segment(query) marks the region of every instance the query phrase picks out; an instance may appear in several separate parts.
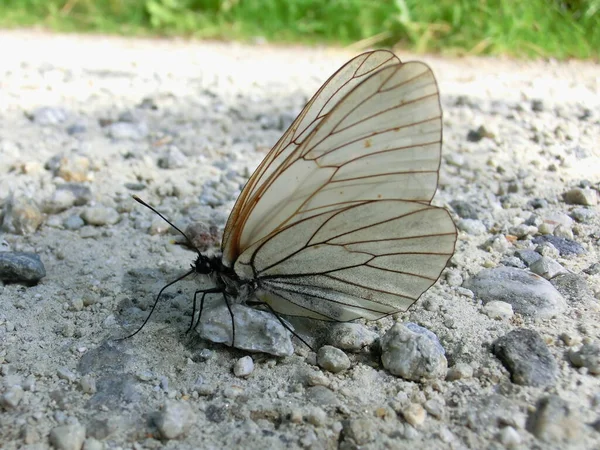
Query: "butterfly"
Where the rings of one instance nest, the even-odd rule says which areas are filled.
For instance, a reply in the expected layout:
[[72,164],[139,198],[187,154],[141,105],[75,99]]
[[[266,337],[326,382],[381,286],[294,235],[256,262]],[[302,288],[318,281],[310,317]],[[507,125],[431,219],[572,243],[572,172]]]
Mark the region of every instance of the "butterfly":
[[199,294],[201,312],[206,294],[221,293],[232,317],[232,345],[235,345],[235,330],[231,305],[240,302],[265,307],[276,315],[298,316],[330,321],[375,320],[407,309],[436,282],[454,251],[457,234],[453,220],[445,209],[430,205],[437,188],[442,146],[442,113],[436,80],[430,68],[422,62],[402,62],[390,51],[376,50],[361,54],[345,64],[320,88],[251,176],[236,202],[225,227],[219,255],[205,255],[199,252],[189,271],[161,289],[145,325],[165,288],[193,273],[208,275],[213,287],[195,291],[192,327]]

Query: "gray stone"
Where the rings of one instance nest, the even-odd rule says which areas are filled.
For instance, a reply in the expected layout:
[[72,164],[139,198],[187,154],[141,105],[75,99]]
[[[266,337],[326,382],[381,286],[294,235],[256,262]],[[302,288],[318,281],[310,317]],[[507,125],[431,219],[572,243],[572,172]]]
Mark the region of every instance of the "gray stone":
[[148,129],[146,125],[142,123],[120,122],[109,124],[107,128],[108,135],[114,139],[121,140],[131,140],[136,141],[141,140],[147,137],[148,133]]
[[363,325],[358,323],[335,323],[329,329],[328,338],[328,342],[330,345],[346,351],[356,352],[371,345],[378,337],[377,333],[373,332]]
[[542,257],[535,262],[529,267],[532,272],[545,278],[546,279],[551,279],[559,275],[570,273],[562,265],[553,259],[546,257]]
[[591,298],[593,294],[586,281],[585,278],[580,275],[572,273],[557,275],[557,276],[550,280],[551,284],[566,298],[571,302],[584,300],[587,298]]
[[[290,333],[272,313],[251,308],[237,304],[231,305],[235,322],[235,347],[243,350],[268,353],[277,356],[289,356],[293,354],[293,347]],[[223,303],[203,311],[198,330],[201,337],[216,343],[223,343],[231,345],[232,339],[232,320],[227,306]]]
[[39,107],[30,113],[30,119],[35,123],[39,125],[45,126],[50,125],[57,125],[66,121],[68,117],[68,113],[65,109],[58,107],[52,107],[47,106],[43,107]]
[[547,443],[557,444],[564,443],[574,444],[582,432],[582,426],[581,421],[569,404],[557,395],[550,395],[539,400],[536,405],[536,410],[529,417],[527,423],[527,429],[539,439]]
[[528,266],[529,266],[534,263],[542,257],[539,253],[533,250],[525,249],[521,250],[517,250],[515,251],[515,255],[520,259]]
[[523,428],[526,421],[526,417],[521,411],[520,405],[515,401],[498,394],[485,395],[482,396],[470,396],[465,400],[468,406],[462,410],[464,411],[459,418],[459,422],[475,432],[487,432],[491,429],[497,427],[499,423],[519,428]]
[[348,369],[351,364],[347,355],[341,350],[335,347],[329,345],[325,345],[318,350],[317,357],[317,362],[320,367],[333,373],[337,373]]
[[36,283],[41,279],[46,276],[45,268],[38,254],[23,252],[0,252],[0,281],[17,282]]
[[56,190],[50,197],[44,201],[42,208],[46,213],[52,214],[56,214],[66,210],[70,208],[74,205],[75,201],[75,197],[73,193],[65,190]]
[[86,185],[81,183],[67,182],[57,186],[57,192],[63,192],[63,191],[71,193],[75,197],[74,206],[82,206],[90,202],[92,198],[92,193],[90,187]]
[[547,242],[551,244],[558,249],[560,256],[577,255],[586,253],[586,250],[578,243],[569,239],[557,236],[549,235],[544,235],[533,238],[533,244],[542,244]]
[[577,367],[584,367],[588,369],[589,373],[596,375],[600,374],[600,347],[595,344],[584,344],[582,347],[576,350],[572,348],[569,352],[569,358],[572,364]]
[[479,218],[476,210],[472,203],[458,200],[450,201],[450,205],[458,216],[464,219],[477,219]]
[[404,324],[395,323],[381,339],[382,351],[382,361],[385,368],[393,374],[409,380],[415,380],[442,378],[446,377],[447,363],[446,358],[440,349],[441,345],[426,334],[413,331]]
[[478,299],[485,304],[491,301],[503,301],[511,304],[515,312],[525,315],[542,318],[552,317],[565,311],[567,306],[565,299],[548,281],[537,275],[524,270],[508,267],[500,267],[496,268],[483,270],[473,277],[465,282],[463,286],[473,291]]
[[592,209],[584,207],[577,207],[572,210],[570,214],[573,219],[580,223],[585,223],[589,222],[596,216],[596,212]]
[[558,374],[558,366],[543,340],[536,331],[525,329],[516,329],[501,337],[493,343],[492,350],[494,354],[511,374],[511,379],[515,384],[538,387],[544,387],[554,385]]
[[63,220],[62,224],[65,229],[72,230],[77,230],[83,227],[85,224],[84,220],[78,215],[72,215],[70,216],[69,216]]
[[460,219],[457,224],[457,228],[462,231],[465,231],[467,234],[476,236],[479,235],[484,234],[487,230],[484,224],[480,220],[472,219]]
[[188,163],[186,155],[181,152],[178,148],[174,146],[170,146],[167,150],[158,160],[158,167],[165,169],[173,169],[185,167]]

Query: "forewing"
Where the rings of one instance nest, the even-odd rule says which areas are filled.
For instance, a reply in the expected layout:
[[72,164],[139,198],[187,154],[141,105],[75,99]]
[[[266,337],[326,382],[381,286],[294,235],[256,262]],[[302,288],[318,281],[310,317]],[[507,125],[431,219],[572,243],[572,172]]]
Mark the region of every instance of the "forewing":
[[[277,179],[287,168],[302,158],[300,147],[313,131],[331,112],[341,99],[375,71],[390,65],[397,65],[401,61],[392,53],[382,49],[362,54],[352,59],[336,72],[319,90],[307,104],[299,115],[255,171],[242,191],[230,215],[225,229],[222,243],[223,259],[225,264],[231,266],[249,239],[249,234],[245,233],[245,241],[242,245],[242,235],[248,221],[251,217],[253,229],[256,222],[256,214],[253,214],[254,209]],[[289,179],[289,183],[294,183],[294,179]]]
[[267,239],[248,248],[237,260],[234,271],[244,278],[255,278],[258,283],[257,296],[268,303],[277,313],[340,321],[353,320],[357,318],[376,319],[389,314],[408,309],[437,279],[454,251],[457,229],[446,210],[422,203],[399,200],[378,200],[365,202],[311,216],[279,230]]
[[[223,244],[224,264],[234,264],[236,257],[285,227],[314,216],[339,211],[366,201],[399,200],[429,204],[436,190],[440,160],[442,125],[438,89],[431,70],[423,63],[380,62],[387,53],[369,53],[362,64],[377,56],[378,64],[373,64],[373,69],[353,73],[365,75],[352,77],[353,85],[344,85],[343,93],[331,80],[316,96],[317,101],[310,103],[282,139],[253,176],[236,204],[235,216],[230,218]],[[332,101],[325,100],[333,92]]]

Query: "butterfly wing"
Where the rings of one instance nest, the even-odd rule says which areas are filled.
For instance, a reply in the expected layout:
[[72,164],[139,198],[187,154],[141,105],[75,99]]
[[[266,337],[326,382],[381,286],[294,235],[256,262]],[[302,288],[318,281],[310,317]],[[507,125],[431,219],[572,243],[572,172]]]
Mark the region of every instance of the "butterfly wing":
[[[242,193],[227,227],[223,243],[224,263],[231,266],[241,278],[256,279],[259,285],[257,295],[279,313],[337,320],[350,320],[360,317],[375,318],[407,308],[436,281],[454,250],[456,229],[447,211],[429,205],[436,190],[440,162],[442,125],[438,89],[431,70],[420,62],[401,63],[387,52],[376,51],[362,55],[351,61],[320,90],[252,177]],[[372,59],[378,63],[365,66]]]
[[[269,231],[264,223],[261,231],[257,233],[255,224],[259,214],[256,206],[282,173],[301,158],[300,149],[305,140],[347,93],[351,91],[367,77],[377,70],[387,66],[399,64],[399,60],[393,53],[383,50],[364,53],[352,59],[331,76],[307,104],[292,124],[264,159],[252,175],[239,196],[231,213],[224,231],[222,243],[223,262],[228,266],[232,266],[237,257],[248,244],[248,239],[264,237]],[[249,227],[245,227],[249,220],[253,225]]]

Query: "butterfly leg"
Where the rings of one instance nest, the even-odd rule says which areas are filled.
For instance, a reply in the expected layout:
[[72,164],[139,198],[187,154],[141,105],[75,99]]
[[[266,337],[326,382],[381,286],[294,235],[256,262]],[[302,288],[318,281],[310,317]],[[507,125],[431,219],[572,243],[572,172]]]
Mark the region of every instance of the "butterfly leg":
[[231,307],[231,305],[226,293],[223,291],[221,291],[227,307],[229,311],[231,317],[232,327],[232,340],[231,347],[235,347],[235,324],[233,311]]
[[[192,329],[196,330],[200,322],[202,311],[203,311],[204,301],[206,294],[217,293],[222,292],[222,290],[218,288],[209,288],[211,289],[199,290],[195,291],[194,295],[192,317],[190,325],[186,333],[189,333]],[[200,301],[199,316],[194,327],[194,320],[197,302],[197,295],[202,292],[202,296]]]

